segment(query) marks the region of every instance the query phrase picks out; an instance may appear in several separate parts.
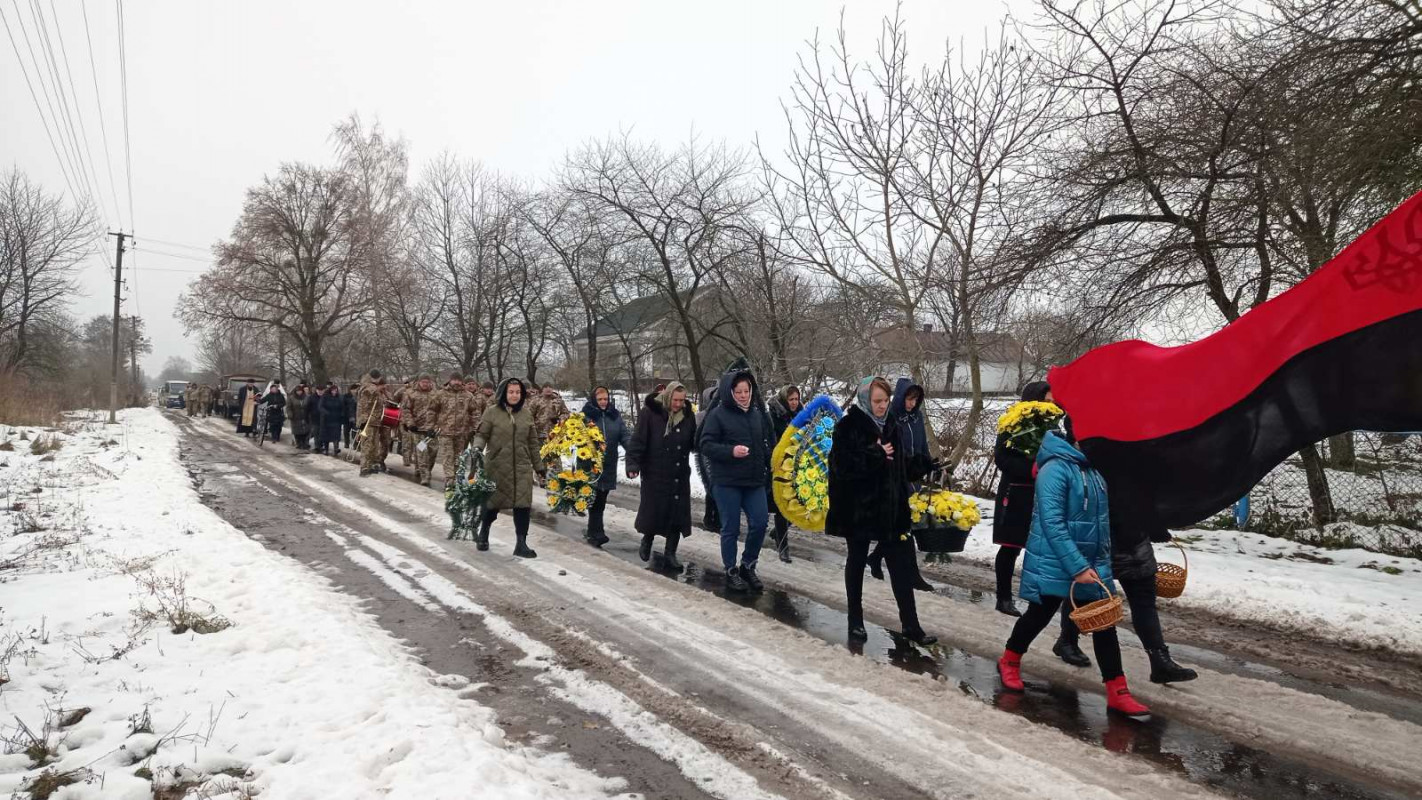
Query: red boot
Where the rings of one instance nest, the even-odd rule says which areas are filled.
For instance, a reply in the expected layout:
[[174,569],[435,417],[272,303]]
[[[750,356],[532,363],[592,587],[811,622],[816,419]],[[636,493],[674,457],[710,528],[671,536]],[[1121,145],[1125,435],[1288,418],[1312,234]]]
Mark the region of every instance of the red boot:
[[1021,692],[1025,689],[1020,670],[1021,654],[1007,649],[997,663],[999,675],[1003,685],[1008,691]]
[[1105,683],[1108,707],[1108,711],[1113,711],[1133,719],[1140,720],[1148,719],[1150,715],[1150,709],[1137,701],[1131,694],[1124,676],[1120,676]]

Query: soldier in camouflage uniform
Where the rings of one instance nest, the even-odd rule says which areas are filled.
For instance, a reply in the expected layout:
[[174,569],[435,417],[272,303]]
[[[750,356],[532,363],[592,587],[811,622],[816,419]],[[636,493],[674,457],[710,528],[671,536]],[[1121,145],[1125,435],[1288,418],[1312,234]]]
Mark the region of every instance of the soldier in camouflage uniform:
[[390,437],[390,430],[383,426],[380,419],[388,394],[384,379],[378,370],[371,370],[369,376],[361,383],[357,398],[357,432],[360,436],[361,468],[361,477],[385,470],[384,462],[388,452]]
[[209,416],[211,400],[210,388],[207,385],[199,384],[196,390],[196,414],[205,417]]
[[473,394],[466,390],[466,384],[458,373],[452,374],[434,402],[438,440],[439,457],[447,489],[454,479],[459,455],[468,445],[468,440],[475,428],[471,427],[474,418],[476,397],[483,397],[477,391]]
[[436,446],[435,438],[438,422],[435,404],[440,394],[435,391],[432,377],[422,374],[414,384],[404,391],[402,402],[402,420],[408,433],[406,450],[415,467],[417,482],[429,487]]
[[533,412],[534,424],[540,443],[546,441],[552,429],[559,423],[570,416],[570,412],[560,395],[550,386],[544,386],[540,394],[541,402],[537,404]]
[[405,403],[412,390],[413,382],[408,380],[392,394],[391,401],[399,404],[401,415],[397,433],[400,453],[404,467],[413,465],[412,456],[413,436],[408,429],[409,409]]
[[186,416],[191,417],[194,415],[195,407],[194,386],[190,382],[185,388],[183,393]]

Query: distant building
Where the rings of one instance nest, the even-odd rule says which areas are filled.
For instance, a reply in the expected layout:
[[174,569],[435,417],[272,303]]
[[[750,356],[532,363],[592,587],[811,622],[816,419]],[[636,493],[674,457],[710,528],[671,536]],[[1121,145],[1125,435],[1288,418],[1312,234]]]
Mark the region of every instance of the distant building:
[[[908,375],[916,361],[923,364],[921,378],[926,390],[932,393],[966,394],[971,392],[971,380],[967,352],[958,352],[949,333],[934,330],[933,324],[925,324],[921,328],[911,331],[902,326],[884,329],[873,334],[872,340],[879,353],[877,373],[887,375]],[[1007,395],[1016,394],[1031,375],[1023,345],[1012,336],[999,333],[987,333],[978,335],[980,373],[983,393]]]

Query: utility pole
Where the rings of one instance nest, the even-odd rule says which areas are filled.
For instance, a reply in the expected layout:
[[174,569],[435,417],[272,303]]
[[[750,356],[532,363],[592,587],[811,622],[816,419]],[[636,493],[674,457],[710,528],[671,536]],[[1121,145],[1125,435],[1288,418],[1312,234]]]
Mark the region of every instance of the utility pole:
[[120,366],[120,314],[122,279],[122,258],[125,251],[124,242],[130,235],[119,232],[108,234],[117,237],[116,252],[116,263],[114,273],[114,304],[112,320],[112,358],[109,415],[108,424],[117,424],[116,414],[118,405],[118,377]]

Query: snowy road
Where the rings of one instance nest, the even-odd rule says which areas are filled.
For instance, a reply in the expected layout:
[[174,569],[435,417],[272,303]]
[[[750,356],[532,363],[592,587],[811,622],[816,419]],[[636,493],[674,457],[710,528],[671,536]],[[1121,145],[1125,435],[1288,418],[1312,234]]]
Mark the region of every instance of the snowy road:
[[[682,549],[691,568],[678,579],[646,568],[632,556],[631,513],[609,508],[610,552],[593,551],[580,541],[578,522],[537,517],[533,541],[541,558],[525,563],[511,558],[512,533],[507,519],[495,525],[491,553],[476,553],[468,542],[448,542],[436,494],[390,475],[361,480],[345,462],[298,454],[287,446],[259,450],[215,421],[182,421],[184,458],[209,503],[237,528],[325,574],[343,590],[363,598],[382,625],[408,642],[432,669],[485,685],[473,696],[495,710],[511,739],[567,753],[582,767],[628,780],[628,789],[652,797],[1158,797],[1231,795],[1262,797],[1390,797],[1422,793],[1422,734],[1407,692],[1330,693],[1310,681],[1224,663],[1181,688],[1150,687],[1140,651],[1128,650],[1127,668],[1139,693],[1160,712],[1148,726],[1106,719],[1094,677],[1036,653],[1026,672],[1037,682],[1027,696],[995,696],[990,657],[1000,649],[1007,623],[965,590],[920,599],[924,622],[948,645],[929,652],[894,645],[881,628],[859,654],[844,646],[840,567],[830,550],[763,570],[770,592],[730,603],[716,592],[719,576],[694,565],[716,560],[713,537],[697,534]],[[869,582],[865,607],[871,622],[896,619],[887,587]]]

